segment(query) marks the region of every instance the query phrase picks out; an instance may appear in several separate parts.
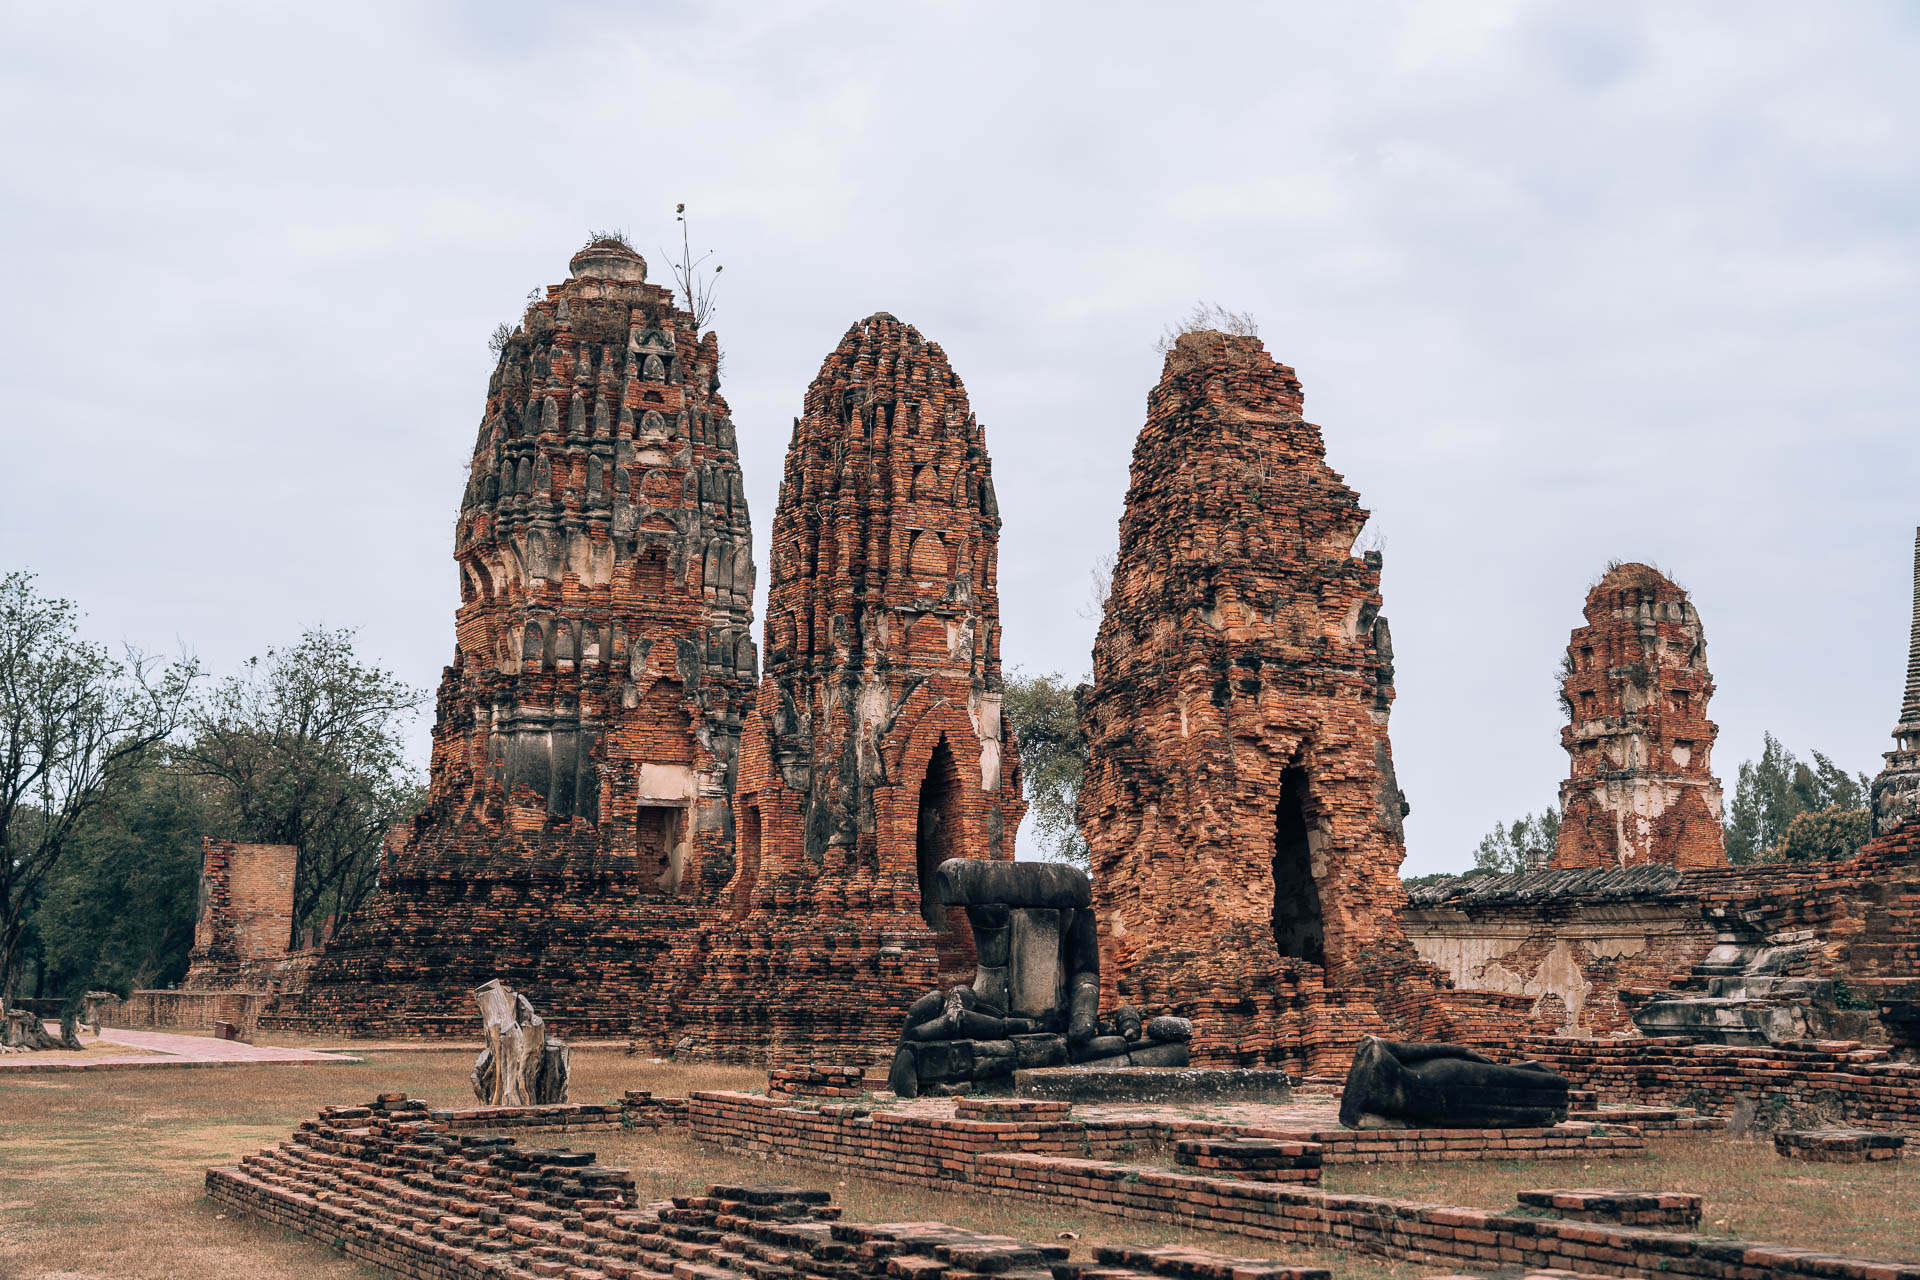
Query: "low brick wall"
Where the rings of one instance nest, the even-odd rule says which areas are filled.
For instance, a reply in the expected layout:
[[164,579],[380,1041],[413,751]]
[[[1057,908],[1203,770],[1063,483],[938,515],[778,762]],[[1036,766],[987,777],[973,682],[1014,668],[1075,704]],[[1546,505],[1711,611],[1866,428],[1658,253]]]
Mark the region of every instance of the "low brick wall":
[[978,1161],[977,1182],[983,1189],[1070,1209],[1091,1210],[1199,1230],[1224,1231],[1315,1247],[1332,1247],[1399,1258],[1467,1264],[1477,1269],[1560,1269],[1598,1275],[1640,1277],[1656,1273],[1719,1280],[1769,1280],[1773,1277],[1819,1277],[1825,1280],[1920,1280],[1920,1265],[1840,1258],[1810,1250],[1662,1230],[1526,1217],[1276,1184],[1207,1177],[1112,1163],[1021,1154],[993,1154]]
[[1849,1130],[1780,1131],[1774,1135],[1776,1153],[1785,1158],[1824,1163],[1863,1163],[1904,1158],[1905,1134],[1882,1131]]
[[1702,1217],[1703,1201],[1700,1195],[1689,1193],[1608,1189],[1532,1189],[1516,1192],[1516,1199],[1522,1208],[1541,1211],[1566,1220],[1604,1223],[1612,1225],[1697,1227]]
[[644,1128],[678,1127],[687,1123],[688,1101],[678,1098],[655,1098],[649,1091],[628,1091],[618,1103],[567,1103],[520,1106],[490,1106],[434,1109],[425,1113],[429,1119],[448,1132],[498,1131],[529,1132],[586,1132]]
[[747,1280],[830,1276],[838,1280],[1174,1280],[1329,1280],[1329,1271],[1252,1258],[1231,1257],[1183,1246],[1099,1250],[1094,1263],[1069,1263],[1064,1245],[1028,1243],[933,1223],[879,1224],[844,1223],[828,1192],[785,1187],[714,1185],[705,1194],[640,1205],[630,1170],[600,1166],[593,1152],[519,1147],[512,1138],[452,1136],[415,1100],[386,1096],[365,1107],[329,1107],[285,1142],[205,1175],[209,1198],[228,1209],[316,1239],[356,1260],[410,1280],[524,1280],[547,1275],[593,1280]]
[[828,1166],[852,1168],[873,1176],[934,1186],[972,1180],[971,1165],[985,1153],[1008,1151],[1096,1159],[1136,1158],[1169,1148],[1182,1139],[1268,1139],[1319,1144],[1322,1164],[1511,1159],[1603,1158],[1638,1155],[1645,1150],[1645,1139],[1634,1127],[1568,1123],[1549,1129],[1475,1130],[1359,1130],[1262,1127],[1198,1121],[1068,1119],[995,1122],[876,1110],[849,1104],[798,1106],[753,1094],[717,1091],[692,1094],[688,1119],[695,1137],[734,1149]]
[[1830,1048],[1737,1047],[1648,1038],[1608,1040],[1528,1036],[1520,1048],[1605,1100],[1626,1103],[1663,1103],[1725,1114],[1738,1099],[1820,1110],[1837,1121],[1920,1129],[1920,1064],[1894,1061],[1886,1051],[1835,1041]]
[[[641,1206],[629,1170],[600,1167],[592,1152],[521,1147],[510,1137],[449,1134],[421,1102],[382,1100],[369,1106],[328,1108],[284,1142],[205,1175],[209,1198],[227,1208],[315,1238],[361,1261],[413,1280],[496,1280],[546,1275],[615,1280],[772,1280],[776,1275],[833,1276],[841,1280],[1142,1280],[1151,1275],[1176,1280],[1327,1280],[1325,1272],[1183,1249],[1102,1249],[1093,1265],[1067,1263],[1065,1250],[929,1224],[840,1224],[827,1194],[784,1187],[712,1187],[706,1195]],[[1057,1156],[983,1151],[969,1165],[976,1187],[1075,1210],[1483,1270],[1527,1267],[1612,1276],[1675,1275],[1714,1280],[1920,1280],[1920,1263],[1879,1263],[1738,1240],[1399,1201]]]
[[237,1026],[243,1039],[252,1040],[263,1008],[271,996],[262,993],[226,991],[175,991],[137,990],[124,1000],[106,999],[96,1004],[101,1026],[126,1029],[153,1030],[213,1030],[216,1022],[225,1021]]

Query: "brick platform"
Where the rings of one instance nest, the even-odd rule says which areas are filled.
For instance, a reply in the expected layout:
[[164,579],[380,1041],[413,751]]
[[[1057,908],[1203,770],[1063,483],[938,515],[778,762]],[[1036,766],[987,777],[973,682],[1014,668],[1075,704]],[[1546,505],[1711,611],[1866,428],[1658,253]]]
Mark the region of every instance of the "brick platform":
[[1244,1068],[1165,1067],[1128,1067],[1120,1068],[1029,1068],[1014,1072],[1014,1091],[1021,1096],[1079,1102],[1111,1101],[1172,1102],[1210,1102],[1234,1100],[1285,1102],[1292,1094],[1288,1075],[1282,1071]]
[[1504,1047],[1530,1055],[1604,1098],[1627,1103],[1667,1103],[1724,1113],[1741,1098],[1811,1108],[1843,1119],[1920,1130],[1920,1064],[1897,1061],[1886,1051],[1840,1041],[1829,1045],[1742,1047],[1699,1044],[1670,1039],[1580,1039],[1565,1037],[1525,1037]]
[[1204,1173],[1267,1182],[1287,1182],[1317,1186],[1321,1178],[1323,1148],[1319,1143],[1265,1139],[1184,1139],[1175,1143],[1174,1152],[1176,1165]]
[[1327,1270],[1177,1247],[1146,1249],[1102,1248],[1093,1263],[1069,1264],[1064,1246],[1032,1244],[932,1223],[843,1224],[828,1192],[790,1187],[714,1185],[705,1194],[638,1205],[630,1172],[598,1165],[593,1152],[519,1147],[509,1138],[453,1137],[425,1116],[424,1104],[329,1108],[285,1142],[205,1175],[209,1198],[229,1209],[308,1236],[361,1262],[412,1280],[528,1280],[549,1275],[579,1280],[1113,1280],[1330,1280]]
[[515,1106],[432,1109],[426,1117],[450,1132],[492,1130],[559,1132],[584,1132],[680,1126],[686,1123],[688,1104],[684,1098],[656,1098],[648,1091],[628,1091],[620,1102],[611,1104],[569,1103]]
[[776,1069],[769,1072],[768,1096],[799,1097],[856,1098],[864,1092],[863,1069],[857,1066],[796,1066]]
[[1516,1192],[1518,1203],[1525,1208],[1548,1211],[1555,1216],[1570,1220],[1636,1226],[1662,1225],[1696,1227],[1702,1218],[1702,1196],[1689,1193],[1611,1189],[1535,1189]]
[[1904,1159],[1905,1135],[1881,1131],[1849,1129],[1779,1131],[1774,1135],[1775,1151],[1782,1157],[1814,1162],[1857,1163]]
[[[924,1223],[877,1225],[839,1223],[827,1193],[786,1187],[712,1186],[707,1194],[638,1205],[629,1171],[599,1166],[592,1152],[519,1147],[512,1138],[449,1134],[418,1104],[328,1108],[284,1142],[207,1174],[208,1195],[219,1205],[316,1238],[356,1259],[414,1280],[527,1280],[540,1275],[585,1280],[877,1280],[1126,1280],[1155,1275],[1181,1280],[1325,1280],[1327,1272],[1191,1250],[1103,1250],[1092,1265],[1065,1263],[1066,1250]],[[1608,1276],[1674,1275],[1719,1280],[1920,1280],[1920,1263],[1877,1262],[1675,1231],[1511,1215],[1049,1155],[983,1152],[973,1160],[974,1186],[1075,1210],[1428,1262],[1447,1260],[1480,1270],[1553,1269]]]
[[924,1100],[899,1109],[832,1104],[808,1108],[743,1092],[696,1092],[690,1100],[689,1121],[694,1137],[733,1149],[857,1171],[876,1178],[937,1187],[978,1180],[977,1161],[992,1153],[1018,1152],[1052,1156],[1134,1157],[1173,1147],[1184,1139],[1228,1142],[1251,1139],[1318,1146],[1322,1165],[1528,1159],[1605,1159],[1637,1156],[1645,1151],[1645,1140],[1633,1127],[1566,1123],[1549,1129],[1477,1130],[1350,1130],[1339,1128],[1331,1106],[1297,1109],[1291,1124],[1252,1125],[1166,1118],[1099,1118],[1083,1107],[1069,1118],[1028,1118],[998,1122],[961,1118],[945,1100]]
[[1071,1104],[1065,1101],[1016,1098],[982,1097],[962,1097],[955,1100],[954,1115],[956,1119],[995,1122],[1044,1121],[1065,1120],[1071,1115]]

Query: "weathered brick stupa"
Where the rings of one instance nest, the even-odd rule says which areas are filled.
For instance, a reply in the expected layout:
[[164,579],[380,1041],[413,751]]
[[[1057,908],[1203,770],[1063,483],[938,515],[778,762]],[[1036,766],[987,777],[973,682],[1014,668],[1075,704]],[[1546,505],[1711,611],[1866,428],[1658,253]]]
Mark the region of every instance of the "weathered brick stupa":
[[1621,868],[1649,863],[1688,868],[1726,866],[1721,821],[1722,790],[1709,765],[1718,727],[1705,716],[1713,689],[1701,622],[1685,591],[1650,565],[1630,563],[1613,565],[1587,595],[1584,626],[1573,630],[1563,670],[1562,702],[1570,720],[1561,733],[1572,767],[1560,790],[1562,821],[1551,864],[1556,869]]
[[571,258],[571,277],[529,307],[494,370],[453,541],[461,586],[454,659],[440,684],[426,809],[393,835],[377,895],[339,930],[290,1020],[367,1030],[474,1030],[467,991],[493,978],[527,994],[549,1020],[571,1034],[626,1034],[637,1019],[663,1016],[688,980],[698,930],[734,873],[729,792],[741,720],[755,683],[750,532],[732,424],[717,385],[718,347],[665,288],[647,283],[644,259],[617,240],[597,240]]
[[736,799],[738,870],[726,894],[731,922],[711,930],[706,974],[687,1012],[694,1053],[775,1060],[832,1052],[832,1061],[887,1061],[909,1004],[943,977],[971,977],[974,958],[966,920],[947,921],[934,891],[934,872],[947,857],[1010,859],[1024,806],[1015,745],[1002,731],[997,568],[998,514],[983,433],[941,348],[883,312],[850,327],[809,388],[790,444],[771,538],[772,572],[765,630],[766,671],[743,731]]
[[1913,609],[1906,679],[1899,719],[1894,729],[1895,750],[1884,754],[1885,765],[1870,787],[1874,835],[1885,834],[1920,816],[1920,530],[1916,530],[1913,591]]
[[1351,550],[1368,514],[1325,460],[1320,429],[1302,419],[1302,390],[1293,370],[1272,360],[1258,339],[1205,331],[1181,335],[1168,356],[1134,452],[1117,562],[1081,711],[1091,751],[1080,800],[1079,821],[1091,848],[1107,998],[1193,1018],[1195,1062],[1343,1067],[1364,1031],[1412,1031],[1437,975],[1416,959],[1398,921],[1405,801],[1394,774],[1386,723],[1394,694],[1392,652],[1379,589],[1381,554]]

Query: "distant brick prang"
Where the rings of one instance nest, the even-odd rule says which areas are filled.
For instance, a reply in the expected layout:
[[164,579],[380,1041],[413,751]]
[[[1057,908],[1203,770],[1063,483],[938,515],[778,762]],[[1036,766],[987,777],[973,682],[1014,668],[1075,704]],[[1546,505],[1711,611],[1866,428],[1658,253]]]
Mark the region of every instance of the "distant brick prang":
[[1392,649],[1380,593],[1381,553],[1352,549],[1368,517],[1356,494],[1327,464],[1320,429],[1304,419],[1300,381],[1255,339],[1207,331],[1183,335],[1168,356],[1135,448],[1117,562],[1093,656],[1094,684],[1082,702],[1090,753],[1078,814],[1092,853],[1107,998],[1192,1017],[1196,1063],[1344,1068],[1360,1035],[1392,1028],[1413,1036],[1437,977],[1415,958],[1397,920],[1406,802],[1395,777],[1387,726],[1394,695]]
[[1651,863],[1693,869],[1726,865],[1721,824],[1722,790],[1709,765],[1718,727],[1705,714],[1713,688],[1700,618],[1683,589],[1647,564],[1615,564],[1587,595],[1584,626],[1571,633],[1561,697],[1569,719],[1561,738],[1571,760],[1570,776],[1560,787],[1562,823],[1550,865],[1561,869],[1618,868]]
[[738,870],[725,896],[730,921],[709,932],[707,973],[686,1008],[695,1053],[775,1062],[814,1059],[859,1065],[888,1059],[906,1006],[945,976],[971,975],[972,941],[964,918],[949,924],[933,892],[933,871],[948,857],[1011,859],[1024,804],[1015,746],[1002,728],[997,543],[1000,522],[983,432],[942,349],[883,312],[851,326],[810,386],[789,447],[771,538],[772,573],[765,629],[766,673],[743,731],[736,799]]
[[473,1031],[467,990],[495,977],[526,993],[547,1018],[571,1034],[624,1034],[637,1023],[664,1029],[697,961],[696,937],[734,873],[730,792],[740,726],[758,671],[750,630],[754,580],[749,523],[730,412],[718,389],[719,348],[665,288],[647,283],[645,261],[618,241],[598,240],[571,258],[571,276],[529,306],[493,371],[453,539],[461,589],[454,658],[440,684],[426,809],[391,836],[379,892],[340,931],[315,970],[307,997],[267,1021],[377,1032]]
[[250,844],[206,838],[203,843],[203,868],[200,883],[200,904],[189,968],[181,986],[196,990],[239,987],[258,977],[261,990],[274,984],[264,976],[276,962],[287,959],[292,935],[298,850],[292,845]]

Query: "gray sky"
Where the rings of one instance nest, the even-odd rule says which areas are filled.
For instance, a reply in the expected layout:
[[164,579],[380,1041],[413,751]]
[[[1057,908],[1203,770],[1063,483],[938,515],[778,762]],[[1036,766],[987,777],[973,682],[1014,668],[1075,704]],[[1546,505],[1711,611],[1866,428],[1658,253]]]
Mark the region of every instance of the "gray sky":
[[1915,524],[1916,267],[1920,265],[1920,8],[1905,4],[852,4],[360,5],[0,4],[12,52],[0,77],[1,386],[6,392],[0,562],[83,604],[95,638],[192,649],[219,671],[318,622],[358,627],[365,652],[426,687],[452,655],[451,531],[491,364],[485,341],[595,228],[625,228],[661,276],[678,200],[725,267],[718,317],[762,564],[783,448],[806,383],[849,322],[885,308],[944,345],[986,428],[1004,519],[1001,584],[1007,664],[1077,676],[1089,667],[1088,571],[1110,550],[1162,328],[1201,298],[1255,314],[1271,352],[1298,370],[1331,459],[1375,515],[1399,670],[1392,739],[1410,801],[1408,874],[1463,866],[1488,825],[1549,803],[1565,770],[1551,676],[1588,587],[1611,558],[1652,560],[1690,588],[1708,634],[1723,780],[1768,731],[1872,773],[1898,710]]

